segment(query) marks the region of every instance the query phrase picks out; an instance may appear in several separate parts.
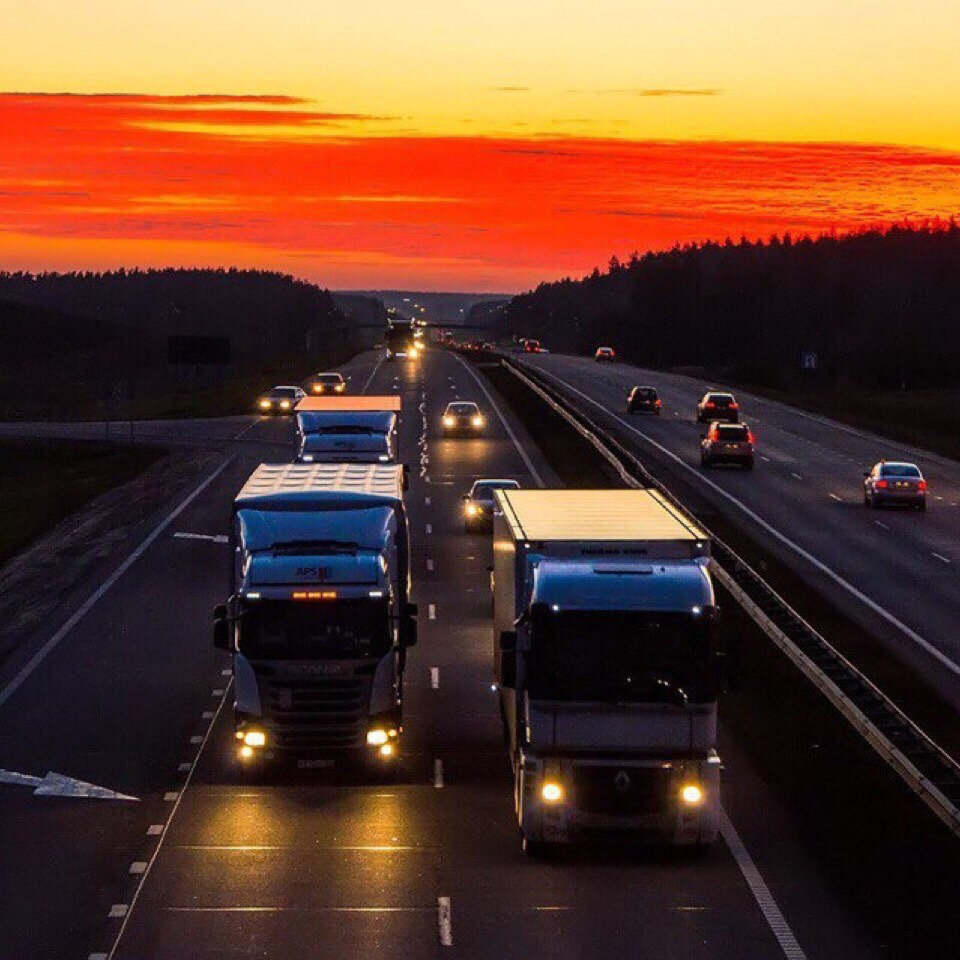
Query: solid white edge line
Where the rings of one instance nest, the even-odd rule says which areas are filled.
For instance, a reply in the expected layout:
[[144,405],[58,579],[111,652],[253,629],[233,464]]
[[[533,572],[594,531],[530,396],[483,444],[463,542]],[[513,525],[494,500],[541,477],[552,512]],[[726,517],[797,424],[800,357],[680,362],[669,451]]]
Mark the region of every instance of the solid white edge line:
[[162,520],[140,544],[44,644],[28,660],[0,692],[0,708],[6,703],[44,660],[157,539],[232,462],[235,456],[230,456],[205,479],[170,513]]
[[490,392],[480,377],[464,359],[454,352],[450,354],[465,367],[481,389],[485,395],[492,408],[496,413],[510,439],[518,451],[532,477],[540,488],[547,486],[528,454],[521,444]]
[[385,357],[383,353],[375,365],[373,370],[361,390],[361,394],[365,394],[384,361]]
[[169,829],[180,807],[195,774],[197,767],[221,712],[228,699],[228,694],[232,686],[232,680],[219,704],[215,715],[209,724],[194,758],[191,767],[184,780],[179,795],[173,804],[159,834],[159,838],[136,887],[122,922],[107,956],[108,960],[113,960],[137,902],[169,833]]
[[787,537],[738,499],[687,463],[680,457],[575,387],[551,371],[543,371],[573,392],[608,414],[612,414],[617,420],[647,443],[681,466],[700,481],[734,505],[775,539],[791,549],[882,618],[901,631],[955,676],[960,677],[960,666],[927,640],[849,582],[808,551]]
[[438,931],[440,944],[443,946],[452,946],[453,943],[452,932],[451,902],[449,897],[442,896],[438,898]]
[[787,960],[806,960],[806,955],[800,946],[755,863],[725,811],[721,806],[720,815],[720,831],[769,927],[776,938]]

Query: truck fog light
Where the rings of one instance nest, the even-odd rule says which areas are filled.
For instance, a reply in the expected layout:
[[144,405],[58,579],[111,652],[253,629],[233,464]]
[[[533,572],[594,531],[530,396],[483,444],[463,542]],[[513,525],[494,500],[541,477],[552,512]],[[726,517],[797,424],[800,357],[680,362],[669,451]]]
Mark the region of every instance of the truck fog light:
[[548,803],[558,803],[562,801],[564,794],[563,787],[558,783],[554,781],[545,781],[541,788],[541,796],[544,801]]
[[250,730],[244,736],[244,744],[248,747],[265,747],[266,739],[264,731],[254,730]]
[[367,734],[367,741],[368,745],[385,745],[388,739],[388,735],[386,731],[382,729],[369,730]]
[[395,751],[394,745],[390,743],[385,743],[380,746],[379,751],[381,757],[388,758],[394,755]]
[[685,804],[692,805],[696,805],[701,803],[703,799],[703,793],[701,788],[695,784],[686,784],[681,788],[680,795],[681,799]]
[[245,760],[251,759],[254,755],[254,751],[252,747],[244,745],[240,749],[239,753],[241,758]]

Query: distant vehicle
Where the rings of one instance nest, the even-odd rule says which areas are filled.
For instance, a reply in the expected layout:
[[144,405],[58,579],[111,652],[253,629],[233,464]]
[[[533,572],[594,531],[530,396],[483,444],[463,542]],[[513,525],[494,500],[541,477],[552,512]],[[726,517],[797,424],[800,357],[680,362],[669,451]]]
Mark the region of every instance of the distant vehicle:
[[417,330],[413,321],[395,321],[388,324],[385,338],[387,350],[387,360],[394,360],[402,358],[416,359],[418,353],[421,349],[416,336]]
[[597,835],[640,836],[680,845],[705,846],[715,841],[720,815],[720,758],[716,751],[717,700],[722,679],[721,652],[715,624],[718,612],[708,562],[711,546],[706,534],[652,490],[497,490],[493,526],[493,620],[494,677],[513,776],[514,807],[525,853],[536,856],[556,844]]
[[343,376],[338,372],[323,372],[315,375],[309,379],[307,386],[308,391],[315,395],[319,395],[333,393],[344,393],[347,385]]
[[444,435],[466,434],[475,436],[480,435],[485,424],[485,420],[476,403],[467,401],[455,401],[448,404],[442,419],[442,427]]
[[398,760],[402,730],[402,695],[406,650],[416,642],[416,607],[408,601],[409,539],[403,498],[404,472],[400,464],[261,464],[234,500],[231,542],[235,548],[229,601],[214,610],[214,646],[232,654],[236,748],[242,765],[255,768],[260,761],[288,757],[305,766],[327,766],[336,759],[357,758],[380,769]]
[[602,346],[597,348],[593,359],[597,362],[605,362],[612,363],[616,361],[616,355],[614,349],[608,346]]
[[297,411],[298,441],[299,445],[297,459],[304,463],[316,462],[345,463],[349,462],[376,463],[397,462],[397,414],[389,410],[373,411]]
[[888,504],[899,504],[914,507],[922,511],[926,510],[928,485],[919,467],[910,463],[881,461],[864,474],[864,504],[875,509]]
[[656,389],[649,386],[635,386],[629,391],[627,402],[627,412],[648,411],[660,415],[662,407],[662,402]]
[[704,468],[723,463],[737,464],[749,470],[754,467],[755,439],[747,425],[742,423],[724,423],[715,421],[711,425],[701,444],[701,463]]
[[539,340],[527,338],[523,342],[523,351],[526,353],[537,353],[541,352],[541,344]]
[[733,395],[727,392],[708,391],[699,402],[697,408],[697,423],[720,421],[735,423],[739,420],[739,407]]
[[479,529],[490,529],[492,525],[494,501],[494,491],[506,489],[521,489],[518,481],[511,479],[477,479],[473,484],[469,493],[463,496],[464,525],[467,532]]
[[482,344],[481,348],[486,351],[490,351],[494,350],[494,346],[491,342],[485,341]]
[[273,414],[286,415],[292,413],[297,403],[307,395],[302,388],[295,386],[276,386],[258,398],[256,405],[258,410],[264,414]]

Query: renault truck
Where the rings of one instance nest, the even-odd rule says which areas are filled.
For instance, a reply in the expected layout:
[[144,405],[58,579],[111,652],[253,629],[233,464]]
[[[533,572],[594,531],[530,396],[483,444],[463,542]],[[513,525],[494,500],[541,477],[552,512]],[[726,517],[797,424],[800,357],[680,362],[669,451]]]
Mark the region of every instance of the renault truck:
[[380,396],[332,397],[307,397],[296,406],[297,434],[297,460],[304,463],[321,462],[395,463],[398,458],[398,416],[402,400],[396,395]]
[[721,660],[714,629],[718,611],[709,569],[710,544],[706,534],[655,492],[646,490],[502,490],[496,491],[493,538],[494,675],[514,777],[514,801],[524,850],[534,855],[579,838],[631,835],[675,844],[707,846],[716,838],[720,813],[720,760],[716,750],[717,706]]
[[232,655],[236,744],[239,761],[248,769],[267,759],[292,759],[302,766],[328,766],[337,760],[360,760],[381,767],[395,761],[401,744],[403,677],[407,651],[416,641],[416,607],[409,602],[409,539],[403,495],[404,473],[400,464],[260,464],[241,489],[233,505],[231,584],[230,600],[214,610],[214,643]]

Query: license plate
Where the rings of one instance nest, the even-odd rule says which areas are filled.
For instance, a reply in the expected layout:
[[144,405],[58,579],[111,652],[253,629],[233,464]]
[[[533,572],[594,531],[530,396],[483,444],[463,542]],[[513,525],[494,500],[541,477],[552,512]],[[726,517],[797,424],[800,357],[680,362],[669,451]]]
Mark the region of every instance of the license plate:
[[334,761],[330,758],[313,758],[309,759],[299,759],[297,763],[298,769],[328,769],[334,767]]

